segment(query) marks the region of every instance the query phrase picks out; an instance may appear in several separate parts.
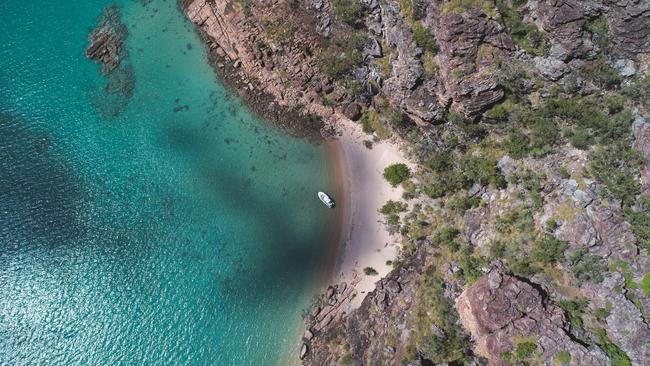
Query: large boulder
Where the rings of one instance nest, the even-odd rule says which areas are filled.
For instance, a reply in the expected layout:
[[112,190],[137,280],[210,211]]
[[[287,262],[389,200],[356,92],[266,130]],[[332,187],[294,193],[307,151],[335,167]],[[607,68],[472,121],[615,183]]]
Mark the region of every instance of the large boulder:
[[589,349],[569,337],[563,311],[558,307],[549,303],[541,292],[527,282],[505,273],[500,263],[494,263],[489,271],[458,297],[456,305],[464,327],[469,330],[476,341],[476,352],[489,360],[490,365],[508,365],[502,358],[504,353],[511,352],[515,349],[515,340],[523,338],[535,340],[539,357],[543,364],[553,364],[554,357],[561,352],[568,352],[571,356],[571,365],[608,365],[608,359],[598,348]]

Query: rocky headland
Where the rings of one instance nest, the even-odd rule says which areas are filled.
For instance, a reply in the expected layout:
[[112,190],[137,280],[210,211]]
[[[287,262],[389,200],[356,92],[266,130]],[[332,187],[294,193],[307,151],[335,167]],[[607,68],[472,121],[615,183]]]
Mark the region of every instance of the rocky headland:
[[[439,0],[280,0],[270,1],[182,0],[183,9],[206,42],[217,72],[257,111],[293,131],[329,137],[341,121],[357,121],[368,135],[368,147],[378,140],[398,140],[417,167],[403,184],[402,204],[391,203],[380,210],[400,249],[391,271],[367,294],[354,294],[352,281],[330,286],[309,311],[299,357],[305,365],[429,365],[433,364],[504,365],[650,365],[650,163],[650,2],[638,0],[443,1]],[[365,296],[357,308],[350,306],[353,296]]]

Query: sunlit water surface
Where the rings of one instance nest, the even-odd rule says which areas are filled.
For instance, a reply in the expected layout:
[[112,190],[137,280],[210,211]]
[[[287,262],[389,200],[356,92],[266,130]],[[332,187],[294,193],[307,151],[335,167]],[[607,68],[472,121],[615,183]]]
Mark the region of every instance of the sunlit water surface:
[[323,256],[328,211],[316,200],[315,191],[326,188],[327,172],[323,149],[279,133],[250,114],[216,79],[197,35],[172,0],[122,1],[118,4],[129,32],[126,45],[134,76],[134,92],[124,109],[115,119],[102,116],[102,88],[105,81],[97,66],[83,57],[88,33],[107,2],[102,0],[19,1],[9,0],[0,2],[0,262],[0,365],[262,365],[286,363],[287,354],[295,351],[301,313],[312,294],[313,283]]

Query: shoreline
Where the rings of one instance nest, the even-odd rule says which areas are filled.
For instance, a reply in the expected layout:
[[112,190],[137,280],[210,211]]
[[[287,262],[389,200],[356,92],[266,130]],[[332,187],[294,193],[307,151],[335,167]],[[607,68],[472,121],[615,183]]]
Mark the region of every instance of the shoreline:
[[[383,177],[383,169],[390,164],[401,162],[413,166],[404,156],[396,142],[389,140],[374,142],[372,148],[365,147],[363,142],[374,137],[363,132],[360,125],[332,110],[326,122],[301,113],[301,109],[280,104],[272,94],[264,90],[263,82],[244,74],[241,64],[218,51],[218,44],[196,23],[194,29],[206,47],[208,61],[219,81],[238,97],[246,107],[262,119],[291,136],[303,138],[316,145],[323,144],[328,162],[330,192],[337,204],[329,219],[325,253],[327,257],[318,269],[314,284],[314,294],[321,294],[330,286],[345,282],[351,295],[341,306],[337,306],[336,314],[341,315],[359,307],[367,294],[375,289],[375,283],[388,274],[394,268],[386,262],[395,260],[399,251],[399,242],[388,233],[379,210],[387,200],[401,200],[402,187],[392,188]],[[377,275],[364,275],[363,270],[367,266],[376,270]],[[186,13],[185,1],[181,0],[183,12]],[[303,322],[300,329],[306,330]]]
[[[364,133],[359,124],[341,117],[334,128],[338,131],[332,138],[327,140],[325,146],[330,167],[334,198],[340,211],[335,214],[328,239],[328,258],[323,274],[325,281],[323,288],[345,282],[356,290],[356,294],[342,310],[348,312],[352,309],[359,307],[366,294],[374,290],[376,282],[388,274],[393,268],[386,262],[395,260],[399,251],[399,242],[388,233],[379,209],[389,200],[400,200],[403,190],[400,186],[393,189],[383,177],[383,169],[390,164],[401,162],[411,166],[395,142],[386,140],[374,143],[371,149],[364,146],[363,141],[373,137]],[[377,271],[377,275],[367,275],[362,271],[366,267],[371,267]]]
[[350,193],[348,165],[343,147],[339,141],[334,139],[325,141],[324,146],[328,163],[330,193],[336,202],[336,206],[330,217],[328,235],[326,243],[327,247],[327,256],[321,276],[322,276],[322,288],[330,285],[336,274],[343,243],[346,236],[349,231],[350,213]]

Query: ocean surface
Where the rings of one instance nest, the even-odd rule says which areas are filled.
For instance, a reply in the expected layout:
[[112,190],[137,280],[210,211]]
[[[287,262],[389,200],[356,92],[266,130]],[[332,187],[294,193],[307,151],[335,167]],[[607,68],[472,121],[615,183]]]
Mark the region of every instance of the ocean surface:
[[122,62],[123,78],[109,85],[96,64],[83,57],[88,34],[109,2],[101,0],[18,1],[0,1],[0,290],[0,365],[260,365],[287,364],[289,355],[297,350],[301,316],[313,293],[316,277],[323,260],[329,211],[316,199],[316,191],[327,189],[328,171],[323,149],[286,136],[255,117],[220,84],[207,62],[205,49],[173,0],[118,0],[120,13],[129,33],[126,43],[128,58]]

